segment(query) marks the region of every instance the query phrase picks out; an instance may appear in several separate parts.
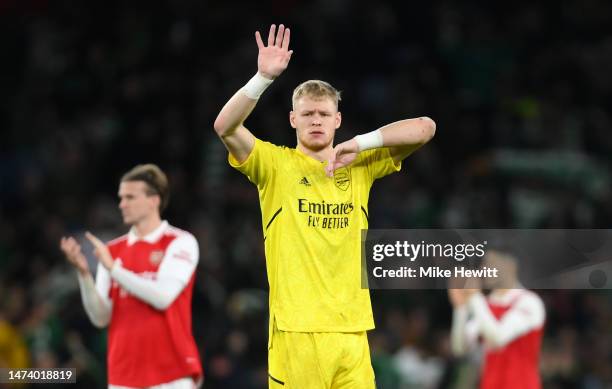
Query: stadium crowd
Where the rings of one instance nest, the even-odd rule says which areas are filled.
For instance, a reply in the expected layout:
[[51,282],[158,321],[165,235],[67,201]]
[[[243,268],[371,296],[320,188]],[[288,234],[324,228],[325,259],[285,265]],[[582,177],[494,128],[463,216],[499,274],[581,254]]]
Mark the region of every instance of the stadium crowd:
[[[263,98],[248,125],[257,136],[293,147],[296,137],[282,115],[290,110],[291,92],[300,81],[313,78],[326,79],[343,91],[341,141],[387,122],[389,118],[427,116],[434,118],[438,128],[436,139],[405,162],[401,173],[380,182],[370,205],[371,228],[609,228],[612,217],[612,114],[608,108],[612,102],[612,3],[603,0],[494,4],[439,1],[424,3],[347,1],[343,0],[249,2],[230,4],[184,0],[157,2],[82,1],[0,1],[0,75],[0,366],[77,367],[79,387],[105,387],[105,333],[91,326],[80,303],[77,279],[58,248],[60,236],[89,230],[106,239],[125,232],[117,207],[117,182],[122,172],[138,163],[154,162],[169,173],[172,201],[166,215],[175,225],[192,231],[201,245],[193,300],[194,334],[202,355],[207,388],[260,388],[266,386],[267,288],[257,191],[227,164],[227,153],[211,128],[216,114],[226,99],[244,83],[257,49],[250,34],[278,22],[291,26],[295,51],[290,68]],[[377,329],[369,333],[372,357],[379,388],[472,388],[479,372],[476,361],[452,358],[449,346],[451,308],[444,290],[372,291]],[[612,295],[606,290],[541,290],[547,313],[541,369],[545,388],[605,388],[612,383]]]

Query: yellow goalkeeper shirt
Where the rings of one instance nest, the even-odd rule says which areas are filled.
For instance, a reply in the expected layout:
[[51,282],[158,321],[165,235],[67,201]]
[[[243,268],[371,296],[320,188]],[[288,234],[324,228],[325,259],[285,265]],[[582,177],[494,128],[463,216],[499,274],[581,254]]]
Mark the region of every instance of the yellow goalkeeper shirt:
[[324,164],[296,149],[276,145],[256,139],[253,150],[241,165],[230,154],[228,163],[249,178],[258,188],[260,201],[268,280],[270,288],[270,323],[276,322],[279,330],[301,332],[357,332],[374,328],[369,291],[361,288],[361,230],[368,228],[368,199],[370,189],[375,179],[400,170],[401,165],[394,162],[387,148],[368,150],[360,153],[355,161],[347,167],[336,170],[333,179],[325,175]]

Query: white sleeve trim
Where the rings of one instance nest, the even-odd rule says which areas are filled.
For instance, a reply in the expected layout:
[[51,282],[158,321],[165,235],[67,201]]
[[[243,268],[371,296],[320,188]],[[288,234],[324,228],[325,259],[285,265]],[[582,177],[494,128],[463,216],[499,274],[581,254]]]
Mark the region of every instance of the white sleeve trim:
[[503,347],[528,332],[538,328],[544,324],[545,316],[545,308],[540,298],[531,293],[524,293],[519,299],[502,318],[501,320],[497,320],[491,312],[484,297],[479,292],[472,296],[468,302],[470,310],[479,324],[480,332],[489,345],[498,348]]
[[116,261],[111,270],[110,275],[121,287],[134,296],[158,310],[165,310],[171,305],[189,283],[198,262],[199,252],[197,241],[192,235],[184,233],[171,242],[167,249],[156,276],[154,279],[146,278],[122,267],[120,262]]
[[[90,273],[83,275],[79,272],[77,272],[81,295],[81,298],[86,312],[90,320],[96,327],[101,328],[106,327],[110,321],[112,308],[112,304],[109,299],[103,297],[101,294]],[[108,289],[106,292],[108,296]]]

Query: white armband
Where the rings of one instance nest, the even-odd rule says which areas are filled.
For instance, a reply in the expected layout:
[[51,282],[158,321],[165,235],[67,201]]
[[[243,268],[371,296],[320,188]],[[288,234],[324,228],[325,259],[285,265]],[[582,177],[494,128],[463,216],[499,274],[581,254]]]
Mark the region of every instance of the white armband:
[[370,149],[379,148],[383,146],[383,137],[380,129],[377,129],[368,133],[360,135],[355,136],[355,140],[357,141],[359,147],[359,151],[362,151]]
[[273,80],[263,77],[258,71],[245,85],[242,89],[245,95],[251,99],[258,100],[263,93],[273,81]]

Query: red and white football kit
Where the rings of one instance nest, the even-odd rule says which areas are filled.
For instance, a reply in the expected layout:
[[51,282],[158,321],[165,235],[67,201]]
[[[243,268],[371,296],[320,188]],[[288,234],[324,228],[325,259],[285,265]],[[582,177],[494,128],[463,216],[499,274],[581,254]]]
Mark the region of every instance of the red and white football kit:
[[138,238],[133,229],[128,234],[108,243],[109,250],[115,261],[110,272],[99,263],[94,287],[92,278],[79,276],[83,301],[90,320],[98,327],[109,325],[108,338],[108,381],[110,387],[124,387],[141,388],[173,383],[184,385],[186,377],[193,383],[201,381],[202,371],[198,350],[192,334],[191,304],[194,281],[194,273],[199,257],[198,241],[189,233],[173,227],[164,221],[157,229],[144,237]]
[[455,309],[453,315],[453,327],[451,333],[452,350],[457,354],[463,354],[467,349],[476,345],[480,338],[484,343],[484,357],[480,385],[480,389],[537,389],[541,388],[539,369],[540,350],[545,319],[545,310],[543,302],[536,293],[524,289],[511,289],[504,293],[493,292],[486,300],[481,293],[473,294],[466,305]]

